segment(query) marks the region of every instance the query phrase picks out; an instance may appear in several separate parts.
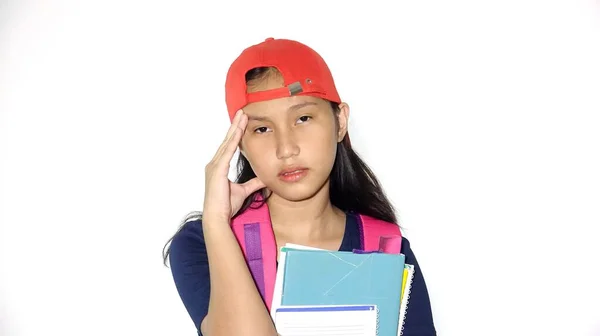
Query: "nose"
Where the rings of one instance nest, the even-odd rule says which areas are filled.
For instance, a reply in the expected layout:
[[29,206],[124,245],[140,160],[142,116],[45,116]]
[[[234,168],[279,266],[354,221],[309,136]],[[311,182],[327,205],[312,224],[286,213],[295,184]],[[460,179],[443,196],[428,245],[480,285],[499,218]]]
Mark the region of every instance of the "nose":
[[276,154],[278,159],[285,159],[299,155],[300,149],[297,143],[293,132],[285,130],[287,131],[283,131],[277,132],[276,138],[277,144]]

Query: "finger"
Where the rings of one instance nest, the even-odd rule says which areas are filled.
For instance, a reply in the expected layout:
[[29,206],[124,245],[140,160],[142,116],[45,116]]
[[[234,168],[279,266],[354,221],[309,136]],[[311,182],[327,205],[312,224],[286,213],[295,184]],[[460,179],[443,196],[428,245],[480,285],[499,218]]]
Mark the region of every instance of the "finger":
[[244,133],[247,122],[248,121],[246,116],[242,115],[237,127],[232,135],[228,141],[225,145],[220,155],[217,159],[217,164],[222,164],[226,163],[228,165],[233,157],[233,156],[236,151]]
[[215,154],[212,161],[214,162],[218,161],[219,157],[221,156],[224,149],[227,145],[233,135],[235,131],[238,127],[239,126],[239,122],[243,114],[243,110],[238,110],[228,130],[224,139],[219,147],[215,153]]
[[242,113],[239,117],[239,119],[235,126],[232,130],[232,132],[228,139],[224,142],[221,148],[217,157],[217,161],[225,160],[230,161],[238,146],[244,133],[247,122],[247,117]]
[[256,177],[246,182],[241,185],[244,189],[245,197],[249,196],[249,195],[258,190],[266,186],[258,177]]
[[226,135],[224,143],[226,140],[230,138],[233,133],[233,132],[239,123],[241,115],[243,114],[243,112],[241,109],[237,111],[234,117]]
[[235,131],[238,126],[240,120],[243,113],[242,110],[238,110],[228,130],[224,139],[219,148],[219,151],[223,151],[222,150],[226,145],[233,135]]

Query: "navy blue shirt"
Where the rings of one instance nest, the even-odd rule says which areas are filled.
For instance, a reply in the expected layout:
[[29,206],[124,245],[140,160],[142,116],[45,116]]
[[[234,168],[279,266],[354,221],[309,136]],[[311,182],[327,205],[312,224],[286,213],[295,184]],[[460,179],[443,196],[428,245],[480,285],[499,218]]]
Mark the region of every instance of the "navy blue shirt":
[[[200,324],[208,312],[210,292],[209,270],[207,254],[200,220],[186,222],[172,240],[169,260],[175,284],[181,299],[200,335]],[[403,336],[435,336],[436,332],[433,321],[428,291],[423,276],[416,258],[410,247],[409,241],[403,237],[401,251],[406,256],[405,263],[414,265],[415,271],[411,292],[411,297],[406,314]],[[351,251],[355,249],[362,249],[357,216],[348,213],[345,232],[339,251]]]

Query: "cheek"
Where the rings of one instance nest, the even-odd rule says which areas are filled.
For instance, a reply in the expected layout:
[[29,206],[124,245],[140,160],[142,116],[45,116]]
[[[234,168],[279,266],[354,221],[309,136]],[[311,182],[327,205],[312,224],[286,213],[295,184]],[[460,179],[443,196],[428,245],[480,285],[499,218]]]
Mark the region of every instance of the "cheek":
[[271,151],[272,151],[271,146],[255,141],[247,141],[245,144],[245,155],[251,166],[253,170],[257,176],[263,178],[270,174],[269,167],[272,167],[273,165],[272,159],[274,155]]
[[330,131],[330,129],[325,129],[320,132],[314,132],[306,137],[303,146],[301,146],[303,152],[302,156],[309,158],[313,163],[326,163],[333,162],[337,147],[337,134]]

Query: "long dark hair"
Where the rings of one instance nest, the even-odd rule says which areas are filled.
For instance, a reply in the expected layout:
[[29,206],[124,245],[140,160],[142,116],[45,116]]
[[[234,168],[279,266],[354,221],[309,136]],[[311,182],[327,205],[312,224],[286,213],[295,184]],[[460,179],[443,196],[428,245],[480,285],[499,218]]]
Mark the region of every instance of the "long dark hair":
[[[337,153],[330,176],[329,191],[332,204],[343,211],[367,215],[382,220],[393,223],[397,223],[395,210],[385,193],[374,173],[352,148],[347,135],[343,141],[337,144]],[[256,176],[247,159],[240,154],[237,163],[237,170],[236,183],[242,183],[248,181]],[[261,67],[250,70],[246,75],[246,82],[250,84],[261,80],[270,75],[274,70],[268,67]],[[186,216],[177,232],[165,245],[163,249],[163,261],[166,266],[170,249],[169,244],[186,222],[202,219],[202,212],[195,211]],[[259,190],[246,199],[236,216],[251,206],[255,206],[255,196],[261,192],[262,202],[258,206],[267,201],[268,195],[264,195],[264,190]],[[330,102],[333,113],[337,115],[340,111],[337,103]]]

